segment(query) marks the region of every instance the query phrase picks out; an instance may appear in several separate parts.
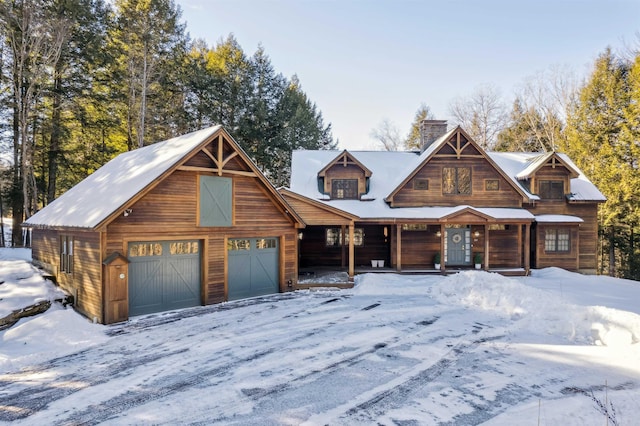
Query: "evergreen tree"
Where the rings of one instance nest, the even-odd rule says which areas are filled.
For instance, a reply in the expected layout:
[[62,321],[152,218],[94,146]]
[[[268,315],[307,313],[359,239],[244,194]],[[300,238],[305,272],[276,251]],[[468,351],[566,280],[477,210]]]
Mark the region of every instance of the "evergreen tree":
[[174,88],[166,77],[171,74],[172,67],[181,63],[186,47],[185,25],[179,22],[181,11],[172,0],[117,0],[115,4],[117,14],[115,27],[110,31],[112,46],[116,53],[116,77],[112,90],[123,91],[121,96],[126,102],[123,107],[128,145],[129,149],[139,147],[175,133],[171,128],[173,123],[165,121],[164,107],[171,104]]
[[527,110],[523,106],[522,100],[518,97],[514,102],[506,127],[498,133],[496,145],[494,149],[497,151],[528,152],[546,152],[554,150],[554,141],[557,137],[547,135],[549,131],[559,133],[561,128],[559,120],[553,115],[550,117],[551,123],[534,108],[530,106]]
[[422,103],[416,112],[414,118],[409,135],[408,135],[404,145],[406,150],[421,150],[421,134],[420,125],[423,120],[428,119],[435,119],[435,116],[427,105]]
[[609,275],[626,275],[621,269],[621,253],[616,251],[625,243],[620,239],[629,229],[630,221],[635,222],[638,215],[638,204],[634,200],[635,196],[629,191],[636,186],[633,182],[637,175],[637,159],[629,159],[630,147],[636,143],[623,138],[623,130],[631,101],[629,86],[629,64],[615,56],[609,48],[596,60],[593,72],[580,92],[578,101],[568,113],[565,150],[607,197],[607,201],[600,208],[601,225],[607,236]]

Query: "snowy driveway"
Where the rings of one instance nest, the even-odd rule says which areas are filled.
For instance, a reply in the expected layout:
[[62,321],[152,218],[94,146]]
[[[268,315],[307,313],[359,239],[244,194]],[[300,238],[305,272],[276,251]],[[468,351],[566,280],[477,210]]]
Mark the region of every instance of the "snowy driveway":
[[[593,312],[566,303],[554,305],[554,294],[539,303],[549,306],[549,311],[527,314],[526,305],[544,293],[495,274],[475,273],[447,278],[370,275],[359,277],[360,283],[351,291],[304,291],[136,318],[127,323],[103,328],[110,338],[90,348],[0,376],[0,421],[30,424],[350,424],[512,424],[527,419],[533,424],[604,424],[594,399],[607,398],[615,402],[618,419],[634,419],[639,407],[640,372],[637,342],[616,348],[591,344],[592,330],[581,327]],[[468,300],[477,300],[476,287],[486,302],[500,301],[500,307],[492,308]],[[558,325],[569,317],[555,310],[564,305],[577,322]],[[503,296],[499,291],[517,293],[518,304]],[[636,325],[622,327],[634,336]],[[461,284],[474,276],[472,285]],[[453,297],[467,302],[451,303]]]

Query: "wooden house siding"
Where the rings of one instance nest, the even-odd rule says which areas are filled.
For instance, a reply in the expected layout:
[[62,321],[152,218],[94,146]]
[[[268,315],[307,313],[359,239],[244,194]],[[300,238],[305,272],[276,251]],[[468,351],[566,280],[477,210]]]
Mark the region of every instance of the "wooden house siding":
[[[522,257],[523,249],[521,246],[522,242],[519,238],[518,229],[522,225],[509,225],[507,230],[489,230],[489,265],[493,268],[507,268],[522,265]],[[486,257],[484,253],[484,237],[483,230],[479,229],[480,237],[473,237],[473,253],[479,252],[483,254],[483,262]],[[472,233],[476,230],[472,230]]]
[[358,195],[366,193],[366,182],[365,173],[358,165],[348,164],[344,166],[340,164],[336,164],[329,168],[326,172],[324,179],[324,191],[327,195],[332,193],[332,183],[334,179],[354,179],[358,180]]
[[[440,229],[440,225],[432,225],[429,230],[423,231],[411,231],[407,230],[401,231],[401,265],[403,269],[421,269],[432,268],[435,254],[440,251],[440,239],[431,229]],[[397,225],[400,227],[403,225]],[[394,246],[394,252],[396,251]]]
[[[557,267],[572,271],[579,271],[578,261],[579,239],[579,230],[577,224],[566,225],[552,224],[538,224],[536,228],[537,230],[535,250],[536,254],[536,268]],[[545,234],[547,229],[557,229],[559,228],[568,228],[570,237],[570,251],[557,253],[549,253],[545,251]]]
[[[42,267],[55,276],[56,282],[61,288],[75,298],[75,307],[86,316],[97,321],[102,321],[102,298],[103,294],[100,241],[100,233],[96,232],[76,230],[58,230],[37,228],[33,230],[32,251],[32,257],[35,264]],[[63,235],[73,238],[73,269],[71,273],[61,272],[60,263],[60,239]]]
[[348,225],[352,220],[346,217],[333,213],[327,209],[316,206],[308,202],[305,202],[293,197],[283,194],[284,197],[287,202],[303,219],[306,225]]
[[287,291],[289,279],[294,283],[297,279],[297,231],[294,225],[274,203],[273,198],[261,186],[256,177],[221,174],[233,179],[233,208],[234,214],[233,227],[209,227],[197,226],[198,206],[198,172],[181,171],[177,170],[147,194],[130,207],[132,211],[126,218],[122,214],[107,227],[107,240],[105,257],[116,251],[126,255],[128,243],[134,241],[149,241],[195,239],[203,242],[203,263],[202,272],[204,280],[202,299],[204,304],[220,303],[226,300],[226,241],[230,238],[259,238],[274,237],[280,240],[280,291]]
[[[594,203],[568,203],[564,201],[540,201],[534,206],[527,207],[529,211],[536,215],[542,215],[546,214],[557,215],[565,215],[578,217],[582,219],[582,223],[572,225],[578,228],[578,266],[575,266],[575,258],[573,269],[586,273],[596,273],[597,263],[598,222],[597,220],[598,204]],[[544,256],[535,266],[539,268],[547,266],[555,266],[562,267],[551,263],[554,257]],[[563,225],[541,224],[538,228],[536,238],[539,244],[541,237],[544,244],[544,236],[542,229],[546,226],[553,226],[558,227]],[[563,264],[568,263],[563,260]]]
[[[390,202],[393,207],[446,206],[465,204],[486,207],[522,207],[522,198],[507,180],[503,178],[487,160],[481,157],[454,159],[446,157],[440,157],[436,155],[401,189],[397,193]],[[442,170],[446,167],[467,167],[471,169],[471,194],[444,194],[442,188],[443,174]],[[499,191],[486,191],[485,180],[499,180]],[[429,190],[414,189],[414,182],[418,179],[427,179],[429,183]]]

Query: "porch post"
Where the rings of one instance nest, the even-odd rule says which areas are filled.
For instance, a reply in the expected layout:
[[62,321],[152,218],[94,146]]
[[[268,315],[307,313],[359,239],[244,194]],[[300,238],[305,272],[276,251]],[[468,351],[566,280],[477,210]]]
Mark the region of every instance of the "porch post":
[[490,248],[489,239],[489,230],[488,226],[485,224],[483,225],[484,231],[485,248],[484,251],[485,251],[484,258],[485,262],[484,269],[485,271],[489,271],[489,257],[490,259],[489,252],[489,246]]
[[441,264],[441,273],[444,273],[446,268],[446,264],[445,260],[447,257],[445,253],[445,226],[442,222],[440,225],[441,238],[440,236],[440,242]]
[[528,222],[525,226],[524,247],[523,246],[524,252],[524,263],[525,275],[529,275],[530,267],[530,251],[531,253],[530,246],[530,225]]
[[402,237],[402,225],[400,224],[396,224],[396,267],[398,272],[401,272],[402,268],[401,244]]
[[343,239],[344,240],[340,242],[341,246],[341,268],[345,268],[346,264],[346,255],[345,251],[344,238],[346,238],[346,227],[345,225],[341,225],[341,235]]
[[521,266],[523,266],[522,263],[524,262],[524,258],[522,234],[522,225],[518,223],[518,231],[517,235],[518,241],[518,263],[521,263]]
[[349,259],[348,261],[349,265],[348,267],[349,281],[353,281],[354,277],[354,259],[355,255],[354,242],[355,226],[353,221],[349,225]]

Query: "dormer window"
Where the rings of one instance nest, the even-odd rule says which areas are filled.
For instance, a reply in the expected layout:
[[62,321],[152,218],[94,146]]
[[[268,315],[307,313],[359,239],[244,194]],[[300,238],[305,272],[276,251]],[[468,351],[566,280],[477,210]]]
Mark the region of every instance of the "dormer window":
[[557,200],[562,200],[564,197],[564,185],[563,181],[554,181],[549,180],[545,181],[539,181],[539,194],[542,199]]
[[358,199],[358,179],[332,179],[332,186],[331,197],[335,199]]

